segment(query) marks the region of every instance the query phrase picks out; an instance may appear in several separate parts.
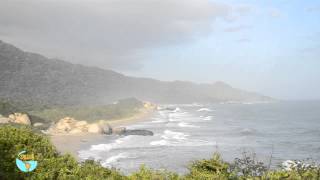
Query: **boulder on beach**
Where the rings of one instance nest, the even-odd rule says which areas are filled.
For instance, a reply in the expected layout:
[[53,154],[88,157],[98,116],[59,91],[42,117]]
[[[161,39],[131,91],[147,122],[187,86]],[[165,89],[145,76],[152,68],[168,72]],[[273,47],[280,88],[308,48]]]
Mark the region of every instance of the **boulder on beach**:
[[89,124],[88,127],[88,131],[89,133],[93,133],[102,134],[103,132],[102,128],[98,125],[100,124]]
[[111,134],[112,132],[112,127],[109,125],[110,124],[105,121],[102,120],[98,122],[98,123],[102,130],[104,134]]
[[158,107],[156,105],[150,102],[144,102],[143,105],[145,109],[155,109]]
[[124,127],[115,127],[117,128],[113,128],[112,131],[113,134],[121,135],[125,133],[126,132],[126,128]]
[[58,131],[67,132],[71,130],[74,125],[77,121],[75,119],[68,117],[66,117],[60,120],[56,123],[54,128]]
[[76,127],[82,127],[87,125],[88,123],[85,121],[77,121],[75,124]]
[[86,121],[80,121],[73,119],[75,118],[68,117],[66,117],[60,120],[56,123],[51,126],[48,131],[49,133],[58,134],[56,133],[71,134],[89,133],[102,134],[110,134],[112,133],[112,129],[109,124],[105,121],[101,121],[94,123],[89,123]]
[[14,123],[27,125],[31,125],[31,123],[30,119],[28,115],[23,113],[13,113],[15,114],[10,114],[8,118],[9,118],[10,122]]

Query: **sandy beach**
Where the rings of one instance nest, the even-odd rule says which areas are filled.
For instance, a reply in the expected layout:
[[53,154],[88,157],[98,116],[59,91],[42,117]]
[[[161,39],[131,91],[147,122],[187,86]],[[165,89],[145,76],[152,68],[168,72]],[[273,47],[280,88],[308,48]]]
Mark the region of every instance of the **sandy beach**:
[[[60,153],[64,154],[68,153],[73,155],[74,157],[78,159],[78,151],[85,147],[89,147],[92,145],[102,141],[111,136],[110,135],[96,134],[85,133],[82,133],[80,134],[53,134],[49,135],[51,141],[55,146],[58,150]],[[152,115],[154,112],[154,110],[143,109],[138,113],[130,117],[116,120],[111,120],[107,122],[114,128],[115,127],[124,127],[140,122],[148,120]]]

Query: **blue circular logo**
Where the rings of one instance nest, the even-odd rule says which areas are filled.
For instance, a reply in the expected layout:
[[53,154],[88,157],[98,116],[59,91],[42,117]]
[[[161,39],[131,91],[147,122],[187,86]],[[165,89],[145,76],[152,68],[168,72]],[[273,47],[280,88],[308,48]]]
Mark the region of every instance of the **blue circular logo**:
[[16,164],[19,169],[23,172],[30,172],[34,170],[35,168],[36,170],[37,165],[37,161],[34,160],[34,154],[26,154],[26,151],[22,151],[18,154],[18,158],[16,158]]

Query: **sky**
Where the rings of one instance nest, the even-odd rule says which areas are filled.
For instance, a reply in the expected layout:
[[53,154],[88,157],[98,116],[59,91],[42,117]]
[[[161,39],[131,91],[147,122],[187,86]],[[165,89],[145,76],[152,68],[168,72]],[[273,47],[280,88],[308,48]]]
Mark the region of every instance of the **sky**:
[[146,77],[169,81],[178,80],[191,81],[199,83],[212,83],[216,81],[223,81],[237,88],[257,92],[280,99],[290,99],[294,100],[309,99],[320,99],[320,2],[315,0],[302,1],[294,0],[263,0],[259,1],[247,0],[99,0],[0,0],[0,39],[27,51],[36,52],[52,58],[58,58],[74,63],[114,70],[131,76]]

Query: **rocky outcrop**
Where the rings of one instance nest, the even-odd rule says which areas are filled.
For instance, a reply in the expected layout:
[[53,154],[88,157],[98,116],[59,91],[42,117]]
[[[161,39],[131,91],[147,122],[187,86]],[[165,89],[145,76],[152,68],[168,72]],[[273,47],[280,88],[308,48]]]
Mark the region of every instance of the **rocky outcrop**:
[[110,124],[105,121],[102,120],[98,122],[99,125],[104,134],[111,134],[112,132],[112,127],[109,125]]
[[126,136],[131,135],[152,136],[153,132],[152,131],[144,130],[128,130],[124,127],[118,127],[112,128],[107,121],[101,120],[97,122],[93,123],[89,123],[86,121],[80,121],[76,120],[73,118],[69,117],[65,117],[54,124],[47,130],[47,133],[52,134],[79,134],[83,133],[102,134],[107,134],[122,135]]
[[112,130],[108,123],[102,120],[96,123],[89,123],[86,121],[80,121],[76,120],[73,118],[69,117],[65,117],[54,124],[48,129],[48,132],[54,134],[73,134],[86,133],[105,134],[111,134]]
[[12,114],[11,114],[7,117],[5,117],[1,115],[0,116],[0,124],[11,123],[21,124],[26,125],[31,125],[31,123],[30,119],[28,115],[23,113],[14,113]]
[[126,132],[126,128],[124,127],[115,127],[117,128],[113,128],[112,131],[113,134],[121,135],[125,133]]
[[103,130],[102,132],[102,128],[100,128],[99,124],[91,124],[89,125],[88,126],[88,132],[91,133],[95,133],[102,134]]
[[13,113],[15,114],[11,114],[7,117],[9,118],[9,122],[20,124],[29,125],[31,125],[31,123],[30,119],[28,115],[23,113]]
[[148,110],[153,110],[157,109],[157,105],[150,102],[146,102],[148,101],[144,102],[143,103],[143,107]]

